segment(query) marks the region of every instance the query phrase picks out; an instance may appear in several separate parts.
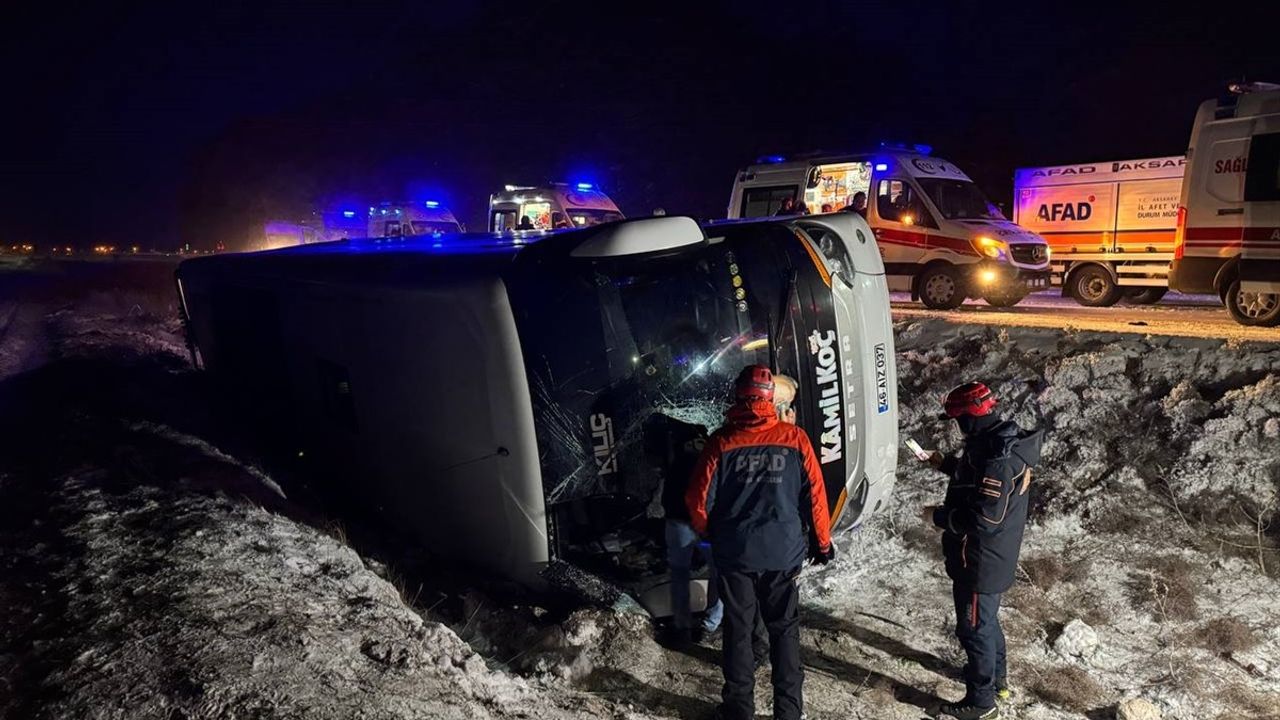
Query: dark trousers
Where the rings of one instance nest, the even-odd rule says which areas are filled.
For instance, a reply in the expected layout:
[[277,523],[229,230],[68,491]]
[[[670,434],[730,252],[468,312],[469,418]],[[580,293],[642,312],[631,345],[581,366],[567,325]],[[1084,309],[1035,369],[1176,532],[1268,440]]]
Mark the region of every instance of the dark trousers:
[[966,693],[965,702],[981,707],[995,707],[997,682],[1003,682],[1007,675],[1005,638],[997,616],[1002,595],[977,593],[970,588],[953,583],[953,596],[956,612],[956,635],[967,655],[968,660],[964,670]]
[[774,696],[774,719],[797,720],[801,717],[803,672],[800,657],[797,569],[787,571],[721,571],[719,576],[720,596],[724,604],[722,665],[724,677],[722,716],[727,720],[750,720],[754,715],[755,672],[752,637],[758,611],[768,632]]

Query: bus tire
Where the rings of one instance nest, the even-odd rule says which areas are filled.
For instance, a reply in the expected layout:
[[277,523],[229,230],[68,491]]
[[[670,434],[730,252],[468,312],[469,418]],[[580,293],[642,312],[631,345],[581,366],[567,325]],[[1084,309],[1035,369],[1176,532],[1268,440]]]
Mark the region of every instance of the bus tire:
[[1144,287],[1125,291],[1123,299],[1127,304],[1142,305],[1149,305],[1157,303],[1164,297],[1167,292],[1167,288],[1161,287]]
[[1109,307],[1115,305],[1121,297],[1121,290],[1107,270],[1100,266],[1091,264],[1082,266],[1072,272],[1068,280],[1071,296],[1081,305],[1088,307]]
[[966,294],[961,275],[955,266],[945,263],[937,263],[927,267],[920,275],[917,287],[921,302],[929,309],[942,310],[951,310],[959,307],[965,300]]
[[1280,325],[1280,293],[1254,293],[1242,291],[1240,279],[1235,279],[1228,287],[1225,298],[1225,303],[1231,317],[1242,326],[1273,327]]

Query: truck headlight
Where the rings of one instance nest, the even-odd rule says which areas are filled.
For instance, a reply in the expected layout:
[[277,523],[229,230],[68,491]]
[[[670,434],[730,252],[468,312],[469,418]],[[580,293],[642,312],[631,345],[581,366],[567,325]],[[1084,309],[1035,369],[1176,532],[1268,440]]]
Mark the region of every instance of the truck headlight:
[[1003,260],[1007,258],[1009,253],[1009,247],[1007,243],[987,236],[980,236],[972,240],[972,245],[980,254],[988,258],[999,260]]

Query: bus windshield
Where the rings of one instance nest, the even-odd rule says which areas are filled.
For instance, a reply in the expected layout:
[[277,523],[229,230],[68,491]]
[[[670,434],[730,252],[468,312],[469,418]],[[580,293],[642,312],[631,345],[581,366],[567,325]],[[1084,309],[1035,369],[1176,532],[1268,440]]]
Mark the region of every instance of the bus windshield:
[[1005,219],[1000,209],[989,201],[985,195],[973,182],[966,180],[935,178],[916,178],[917,183],[932,201],[944,218],[951,220],[1001,220]]

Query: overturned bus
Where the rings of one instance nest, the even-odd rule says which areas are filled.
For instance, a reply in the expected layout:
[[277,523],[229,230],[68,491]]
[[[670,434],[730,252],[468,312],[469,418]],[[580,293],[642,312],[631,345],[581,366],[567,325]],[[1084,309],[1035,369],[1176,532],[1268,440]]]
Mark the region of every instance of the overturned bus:
[[[897,459],[897,414],[893,340],[883,265],[865,220],[848,214],[700,226],[688,217],[644,218],[551,235],[532,245],[495,234],[353,240],[270,252],[189,259],[176,272],[194,363],[214,376],[220,387],[253,400],[252,411],[286,432],[290,448],[333,467],[393,524],[431,552],[532,589],[566,573],[626,590],[657,616],[669,612],[660,497],[664,475],[663,430],[672,422],[718,428],[730,399],[732,379],[748,363],[766,364],[798,380],[797,421],[809,434],[821,464],[835,529],[855,527],[886,502],[893,485]],[[692,588],[695,607],[705,599],[705,579]]]

